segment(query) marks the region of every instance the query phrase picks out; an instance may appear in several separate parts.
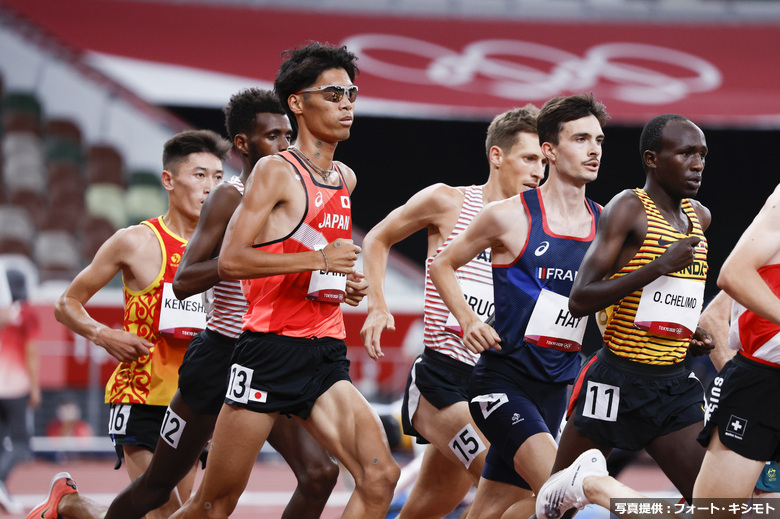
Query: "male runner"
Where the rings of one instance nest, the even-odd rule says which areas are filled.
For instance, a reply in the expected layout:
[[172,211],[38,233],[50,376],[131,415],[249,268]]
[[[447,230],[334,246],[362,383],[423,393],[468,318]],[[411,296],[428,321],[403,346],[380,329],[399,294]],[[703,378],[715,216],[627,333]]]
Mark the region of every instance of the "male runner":
[[[586,321],[568,316],[567,299],[580,262],[595,232],[601,208],[585,197],[585,186],[597,177],[602,153],[603,127],[608,117],[603,105],[587,94],[551,99],[543,105],[537,121],[541,149],[549,164],[549,177],[541,187],[487,206],[472,222],[430,265],[431,277],[442,298],[464,331],[464,345],[481,356],[475,367],[469,391],[471,415],[491,444],[469,517],[500,517],[514,502],[530,499],[548,477],[556,452],[555,438],[565,409],[567,385],[575,378]],[[492,251],[493,279],[495,298],[495,325],[484,323],[466,302],[455,277],[455,270],[489,247]],[[533,503],[526,503],[526,518],[533,513]]]
[[[124,457],[131,481],[142,475],[151,462],[168,406],[177,388],[178,369],[194,331],[203,328],[205,316],[197,296],[187,304],[181,304],[173,294],[171,284],[188,240],[193,235],[205,198],[223,177],[222,161],[230,151],[230,143],[211,131],[184,131],[164,143],[162,185],[168,191],[169,207],[165,215],[119,230],[101,246],[91,264],[76,276],[55,305],[55,317],[75,332],[102,347],[120,362],[106,387],[106,402],[112,404],[109,431],[117,448],[120,461]],[[84,308],[92,296],[111,281],[118,272],[122,272],[125,298],[124,330],[114,330],[93,319]],[[157,504],[161,508],[149,513],[148,517],[168,517],[191,492],[194,476],[193,464],[182,469],[177,495],[169,490]],[[49,493],[56,495],[76,488],[66,473],[56,475]],[[41,507],[45,517],[56,517],[56,505],[48,500]]]
[[[363,243],[364,266],[369,284],[368,314],[361,333],[368,355],[376,360],[383,356],[380,340],[383,330],[394,331],[394,321],[384,297],[383,284],[390,247],[418,230],[428,229],[428,249],[426,268],[424,353],[418,357],[411,369],[404,397],[402,416],[404,432],[417,437],[418,443],[430,443],[425,452],[419,475],[400,513],[400,518],[445,516],[459,504],[472,485],[478,484],[485,458],[487,441],[475,425],[468,410],[467,395],[469,380],[478,356],[464,346],[454,319],[448,317],[449,312],[430,281],[427,268],[433,260],[471,221],[484,205],[536,187],[543,178],[546,161],[541,152],[536,127],[538,108],[529,105],[497,115],[487,129],[486,152],[489,164],[489,175],[486,183],[480,186],[452,187],[441,183],[430,186],[415,194],[402,206],[393,211],[367,234]],[[458,270],[457,275],[462,288],[485,319],[493,306],[489,248]]]
[[315,42],[287,52],[277,75],[274,89],[289,115],[295,118],[298,134],[295,148],[260,160],[252,173],[241,202],[228,227],[219,256],[220,277],[240,280],[250,306],[233,356],[228,393],[215,427],[213,445],[203,481],[194,496],[173,517],[229,517],[246,483],[257,455],[279,414],[292,415],[352,473],[356,487],[344,511],[344,518],[381,518],[386,514],[399,473],[376,413],[349,380],[344,323],[339,303],[344,299],[347,276],[351,274],[360,249],[351,241],[351,194],[356,182],[354,171],[332,159],[337,143],[349,138],[357,89],[352,83],[357,72],[356,57],[346,49]]
[[[780,186],[775,189],[722,266],[717,285],[734,299],[728,343],[737,353],[720,371],[710,386],[709,399],[704,429],[697,439],[707,450],[693,490],[694,504],[714,498],[749,498],[767,461],[780,461],[780,422],[777,411],[780,392],[780,349],[778,343],[780,328],[780,236],[777,222],[780,217]],[[719,518],[734,514],[728,510],[719,510],[712,515]]]
[[[572,507],[581,508],[590,501],[609,508],[609,497],[635,497],[639,495],[607,476],[603,458],[614,448],[647,451],[689,503],[705,450],[694,440],[702,428],[704,405],[702,386],[694,374],[683,365],[690,346],[707,350],[712,339],[697,329],[707,271],[707,242],[703,233],[710,224],[710,211],[692,198],[700,188],[707,150],[704,133],[684,116],[666,113],[647,122],[640,138],[640,152],[647,180],[643,188],[621,191],[606,205],[596,236],[585,257],[571,293],[569,310],[578,317],[605,310],[604,347],[589,359],[577,378],[569,409],[570,417],[561,436],[554,472],[569,468],[552,476],[537,498],[536,516],[552,518]],[[603,476],[600,481],[584,481],[587,475]]]
[[[210,437],[226,392],[230,357],[241,328],[241,320],[248,306],[238,281],[223,281],[218,278],[216,257],[227,224],[239,202],[243,186],[258,159],[286,149],[292,136],[291,124],[273,92],[250,88],[232,96],[225,110],[227,131],[242,160],[242,173],[215,187],[206,199],[195,231],[186,248],[173,283],[174,293],[182,299],[214,287],[207,328],[192,340],[180,368],[179,389],[172,401],[163,432],[149,468],[114,500],[106,517],[140,517],[154,507],[155,496],[160,500],[194,463]],[[296,475],[298,486],[282,517],[288,518],[319,517],[337,480],[338,466],[310,435],[292,420],[279,419],[268,440],[288,462]],[[104,516],[96,506],[87,504],[76,493],[60,500],[59,513],[63,519],[91,517],[97,519]]]

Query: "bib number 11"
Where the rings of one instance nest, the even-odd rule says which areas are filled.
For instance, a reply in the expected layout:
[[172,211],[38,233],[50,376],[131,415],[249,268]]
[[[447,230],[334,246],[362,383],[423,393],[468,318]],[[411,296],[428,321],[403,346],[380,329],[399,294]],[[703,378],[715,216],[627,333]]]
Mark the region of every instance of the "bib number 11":
[[620,398],[620,388],[616,386],[590,381],[588,382],[582,416],[605,421],[613,422],[617,420],[618,409]]

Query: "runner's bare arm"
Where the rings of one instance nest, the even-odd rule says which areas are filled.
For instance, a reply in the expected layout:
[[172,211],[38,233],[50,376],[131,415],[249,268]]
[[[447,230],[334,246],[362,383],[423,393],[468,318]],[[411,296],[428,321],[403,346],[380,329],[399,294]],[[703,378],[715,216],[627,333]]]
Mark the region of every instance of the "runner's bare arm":
[[55,304],[54,312],[57,320],[75,332],[102,347],[117,360],[127,362],[135,360],[140,356],[148,354],[153,344],[130,332],[113,329],[93,319],[86,310],[85,306],[92,296],[111,281],[118,272],[130,274],[128,260],[148,243],[150,231],[140,226],[132,226],[118,231],[101,246],[90,265],[78,274]]
[[780,218],[780,184],[768,199],[756,217],[740,238],[722,266],[718,279],[718,286],[724,290],[735,300],[758,315],[780,326],[780,301],[758,273],[758,269],[764,266],[780,263],[780,226],[776,225]]
[[[294,169],[280,157],[268,156],[258,161],[246,185],[244,195],[227,228],[218,260],[220,278],[226,279],[246,279],[326,269],[323,253],[319,251],[279,254],[266,252],[253,247],[256,238],[268,223],[273,210],[283,210],[284,204],[291,204],[295,194],[301,192],[301,184],[295,177]],[[360,249],[351,240],[339,239],[323,248],[328,260],[328,270],[347,274],[352,271]]]
[[[456,270],[486,249],[504,246],[509,227],[506,212],[508,200],[487,205],[476,217],[465,230],[460,234],[435,258],[430,267],[431,278],[439,294],[462,328],[464,345],[476,354],[489,349],[500,349],[500,337],[492,327],[482,322],[466,302],[456,277]],[[527,233],[527,222],[525,226]]]
[[363,263],[368,285],[368,314],[361,330],[361,335],[368,355],[375,360],[385,355],[381,349],[381,335],[384,330],[395,331],[394,319],[384,297],[384,280],[391,246],[418,231],[428,228],[428,256],[432,254],[444,240],[444,234],[449,235],[454,225],[452,213],[456,222],[463,199],[463,191],[443,184],[435,184],[420,191],[414,195],[403,205],[397,208],[369,231],[363,242]]
[[714,349],[710,354],[710,358],[717,371],[721,370],[723,366],[727,362],[737,353],[728,346],[729,324],[731,306],[733,301],[729,295],[722,290],[710,302],[701,314],[699,321],[699,326],[707,330],[712,335],[714,344]]
[[626,190],[615,196],[605,208],[600,217],[596,236],[585,255],[579,269],[572,288],[569,300],[569,310],[573,316],[580,317],[600,311],[665,274],[677,271],[693,263],[693,247],[700,240],[696,237],[690,237],[674,243],[658,258],[640,268],[620,277],[610,277],[624,266],[638,249],[646,233],[646,219],[642,203],[631,190]]

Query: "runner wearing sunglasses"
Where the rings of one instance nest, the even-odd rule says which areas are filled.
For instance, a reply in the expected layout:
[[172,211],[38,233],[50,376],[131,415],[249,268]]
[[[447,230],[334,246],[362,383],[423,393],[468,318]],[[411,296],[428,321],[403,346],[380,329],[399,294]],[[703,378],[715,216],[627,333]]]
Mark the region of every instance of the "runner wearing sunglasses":
[[227,230],[219,257],[220,277],[241,280],[249,306],[233,357],[227,396],[216,424],[212,449],[202,483],[195,495],[173,518],[229,517],[244,489],[259,452],[279,414],[294,417],[346,467],[355,480],[355,489],[345,508],[343,518],[385,518],[400,471],[391,453],[377,414],[351,383],[346,352],[344,323],[339,302],[344,301],[347,282],[360,285],[362,276],[352,272],[360,249],[351,240],[351,193],[356,183],[355,173],[343,163],[332,161],[337,144],[350,136],[356,91],[349,92],[357,72],[355,55],[343,48],[315,42],[288,52],[275,80],[275,90],[284,108],[297,125],[296,147],[257,162],[241,202]]

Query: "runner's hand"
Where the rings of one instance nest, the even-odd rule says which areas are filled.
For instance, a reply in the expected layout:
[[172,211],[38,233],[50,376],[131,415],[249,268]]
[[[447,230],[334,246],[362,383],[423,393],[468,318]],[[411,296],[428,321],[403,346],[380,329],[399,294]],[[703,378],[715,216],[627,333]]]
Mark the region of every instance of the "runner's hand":
[[141,338],[134,333],[121,330],[117,330],[107,327],[103,327],[98,333],[95,342],[95,344],[103,348],[113,357],[122,362],[131,362],[135,361],[140,357],[149,354],[154,344]]
[[698,326],[697,327],[696,331],[689,344],[689,350],[691,355],[695,357],[709,355],[711,351],[713,351],[716,345],[714,337],[706,330]]
[[345,299],[345,303],[356,308],[367,294],[368,284],[367,280],[362,272],[358,271],[353,271],[347,275],[347,279]]
[[335,272],[345,274],[350,274],[353,270],[359,254],[362,250],[360,247],[354,244],[353,240],[340,238],[328,244],[323,250],[327,258],[328,268],[329,272]]
[[464,330],[463,341],[465,346],[474,353],[479,354],[488,349],[501,350],[500,342],[500,338],[495,329],[477,319],[474,323],[467,326]]
[[391,332],[395,330],[394,318],[388,310],[385,309],[381,310],[370,310],[361,330],[361,334],[367,354],[373,359],[377,360],[384,355],[381,348],[380,340],[382,332],[386,330]]

